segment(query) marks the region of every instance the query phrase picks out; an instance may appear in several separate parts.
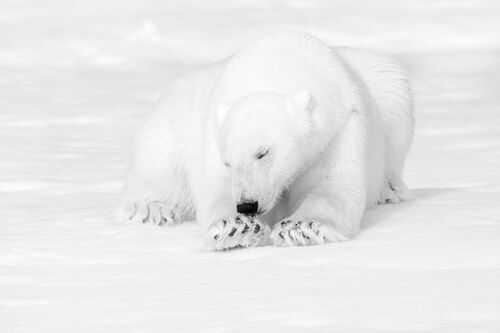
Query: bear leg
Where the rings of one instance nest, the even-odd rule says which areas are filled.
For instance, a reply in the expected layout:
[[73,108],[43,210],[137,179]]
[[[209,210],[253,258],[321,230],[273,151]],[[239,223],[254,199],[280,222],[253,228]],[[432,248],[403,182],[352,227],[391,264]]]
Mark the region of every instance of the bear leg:
[[322,179],[320,183],[312,189],[304,191],[299,187],[291,190],[292,196],[296,198],[297,205],[294,209],[291,216],[275,225],[271,235],[274,245],[281,246],[313,245],[346,240],[354,235],[357,231],[366,205],[366,144],[367,139],[366,130],[367,122],[360,113],[355,112],[350,115],[344,127],[331,148],[328,169],[329,176]]

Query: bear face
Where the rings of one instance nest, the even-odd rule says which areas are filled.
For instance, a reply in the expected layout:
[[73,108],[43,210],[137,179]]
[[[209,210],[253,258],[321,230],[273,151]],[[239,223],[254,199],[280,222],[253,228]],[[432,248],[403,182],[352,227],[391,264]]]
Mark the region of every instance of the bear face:
[[274,205],[282,193],[305,165],[303,159],[312,127],[311,111],[312,107],[312,98],[309,92],[304,91],[291,98],[283,94],[272,92],[259,92],[250,94],[236,101],[230,105],[222,105],[219,109],[219,123],[220,127],[219,148],[222,162],[225,166],[226,170],[232,181],[232,193],[238,212],[244,213],[261,214],[268,212]]

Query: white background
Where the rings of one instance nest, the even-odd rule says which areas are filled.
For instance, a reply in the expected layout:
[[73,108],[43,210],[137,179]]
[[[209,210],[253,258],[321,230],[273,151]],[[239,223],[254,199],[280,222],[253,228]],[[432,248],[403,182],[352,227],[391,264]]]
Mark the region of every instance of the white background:
[[[0,332],[207,332],[264,331],[287,332],[500,332],[500,9],[497,1],[456,0],[438,1],[277,1],[261,0],[211,1],[109,0],[79,1],[57,0],[38,1],[0,0]],[[350,242],[303,248],[259,248],[220,253],[201,252],[202,236],[193,222],[173,228],[115,225],[109,217],[116,205],[126,169],[132,132],[145,118],[166,85],[179,75],[228,55],[260,35],[289,28],[308,30],[332,45],[366,47],[395,56],[408,67],[416,96],[417,132],[404,177],[419,199],[407,204],[382,206],[366,213],[361,234]]]

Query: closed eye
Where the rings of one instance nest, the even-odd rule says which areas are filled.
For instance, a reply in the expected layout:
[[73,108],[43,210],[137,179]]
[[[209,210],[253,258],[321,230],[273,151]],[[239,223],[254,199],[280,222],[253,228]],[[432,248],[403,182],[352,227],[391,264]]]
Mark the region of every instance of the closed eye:
[[267,154],[268,156],[269,150],[268,148],[262,148],[261,150],[260,148],[256,155],[256,158],[259,160],[266,156]]

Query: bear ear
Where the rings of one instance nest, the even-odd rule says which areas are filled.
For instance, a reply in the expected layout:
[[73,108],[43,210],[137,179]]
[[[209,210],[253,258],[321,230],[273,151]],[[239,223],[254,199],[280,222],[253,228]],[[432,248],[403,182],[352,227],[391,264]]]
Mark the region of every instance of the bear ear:
[[221,126],[231,106],[230,105],[228,102],[224,102],[217,107],[217,117],[218,125]]
[[304,89],[292,98],[293,103],[300,109],[303,110],[309,111],[313,109],[314,105],[314,100],[309,90],[305,89]]

